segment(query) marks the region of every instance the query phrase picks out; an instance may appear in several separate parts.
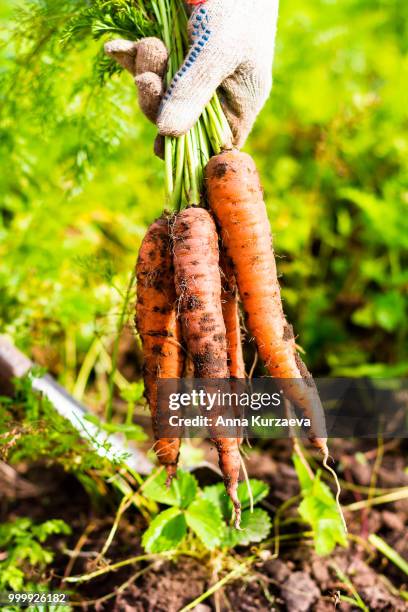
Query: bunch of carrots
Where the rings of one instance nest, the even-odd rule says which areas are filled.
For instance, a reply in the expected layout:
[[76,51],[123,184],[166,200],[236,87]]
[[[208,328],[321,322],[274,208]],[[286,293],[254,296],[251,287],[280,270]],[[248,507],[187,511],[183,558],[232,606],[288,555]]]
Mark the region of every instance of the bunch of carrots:
[[[141,246],[137,264],[137,288],[136,325],[143,345],[145,393],[150,407],[155,433],[158,408],[158,380],[182,378],[186,365],[186,354],[193,364],[195,377],[206,379],[245,378],[240,321],[240,306],[245,313],[247,330],[256,342],[259,354],[271,376],[278,378],[287,399],[302,410],[313,424],[321,406],[314,382],[297,352],[292,328],[286,321],[283,311],[269,224],[258,173],[250,156],[232,148],[230,131],[216,93],[195,126],[181,138],[166,138],[165,155],[167,206],[176,212],[166,212],[150,226]],[[170,53],[167,72],[168,84],[181,65],[188,45],[186,34],[186,17],[182,0],[134,0],[144,19],[153,20]],[[240,511],[237,489],[241,462],[239,449],[242,438],[214,438],[226,488],[235,508],[235,525],[239,527]],[[160,463],[166,468],[169,484],[176,473],[180,444],[178,438],[161,438],[156,435],[155,449]],[[313,434],[310,441],[328,457],[326,439]]]
[[[257,343],[258,351],[270,375],[279,378],[287,399],[301,408],[313,424],[320,404],[314,382],[297,352],[291,326],[287,323],[283,312],[269,225],[258,175],[253,161],[247,154],[231,149],[212,157],[205,170],[206,195],[199,206],[190,206],[175,215],[165,214],[151,225],[142,243],[137,264],[137,328],[143,343],[145,363],[145,388],[154,424],[158,407],[157,381],[161,378],[173,379],[183,376],[186,354],[192,359],[195,377],[207,379],[245,378],[239,311],[241,300],[248,330]],[[239,525],[240,509],[237,492],[240,467],[239,438],[214,438],[227,492],[234,504],[236,525]],[[180,443],[180,439],[158,438],[155,446],[159,462],[166,467],[169,483],[176,472]],[[313,435],[311,442],[327,456],[327,440]]]

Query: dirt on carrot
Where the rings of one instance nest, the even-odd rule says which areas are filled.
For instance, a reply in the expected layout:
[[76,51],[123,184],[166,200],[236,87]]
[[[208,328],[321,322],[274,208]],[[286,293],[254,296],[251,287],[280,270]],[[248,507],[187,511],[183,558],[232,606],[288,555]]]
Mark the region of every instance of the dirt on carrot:
[[200,208],[188,208],[177,215],[173,227],[175,283],[183,335],[194,364],[195,376],[199,378],[228,378],[227,349],[226,333],[221,304],[221,281],[219,263],[218,239],[214,222],[208,212]]
[[[176,291],[179,299],[178,304],[184,341],[194,364],[194,373],[196,378],[227,379],[229,375],[226,332],[221,303],[221,278],[219,264],[219,255],[218,238],[215,224],[209,212],[201,208],[190,207],[178,214],[173,225],[173,244]],[[237,495],[237,490],[240,465],[238,442],[237,438],[213,438],[218,451],[220,468],[223,474],[225,486],[228,494],[233,502],[235,510],[235,523],[239,527],[240,517],[240,505]]]
[[[156,416],[158,411],[157,379],[162,378],[178,378],[182,375],[184,364],[184,354],[181,342],[181,332],[176,310],[176,297],[168,216],[163,216],[151,225],[141,245],[137,265],[137,289],[136,326],[143,345],[145,394],[150,407],[154,432],[157,430]],[[179,438],[161,438],[156,436],[155,450],[160,463],[166,467],[169,484],[176,472],[179,453],[180,442]],[[167,409],[164,405],[160,410],[160,415]]]
[[221,251],[220,260],[222,275],[222,292],[221,297],[222,305],[222,309],[226,331],[229,373],[232,378],[245,379],[245,365],[242,346],[239,311],[239,302],[238,289],[232,264],[225,252]]

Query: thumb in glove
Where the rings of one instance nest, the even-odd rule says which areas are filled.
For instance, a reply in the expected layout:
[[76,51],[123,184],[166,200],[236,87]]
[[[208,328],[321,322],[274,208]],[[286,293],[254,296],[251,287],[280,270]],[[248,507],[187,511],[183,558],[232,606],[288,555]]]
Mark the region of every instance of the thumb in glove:
[[133,74],[139,91],[139,102],[144,113],[157,124],[161,135],[178,136],[188,131],[198,119],[204,108],[218,88],[225,113],[232,129],[235,147],[242,147],[260,110],[268,97],[272,82],[272,67],[276,26],[279,0],[208,0],[197,5],[192,12],[188,26],[191,44],[187,57],[165,92],[163,90],[162,80],[167,60],[167,52],[160,39],[148,38],[136,43],[125,41],[114,41],[106,45],[105,50]]
[[115,60],[133,76],[137,87],[139,104],[142,111],[151,122],[156,123],[160,104],[164,93],[164,75],[166,70],[168,58],[168,52],[163,42],[159,38],[149,37],[137,42],[119,39],[111,41],[105,44],[105,53],[115,58]]

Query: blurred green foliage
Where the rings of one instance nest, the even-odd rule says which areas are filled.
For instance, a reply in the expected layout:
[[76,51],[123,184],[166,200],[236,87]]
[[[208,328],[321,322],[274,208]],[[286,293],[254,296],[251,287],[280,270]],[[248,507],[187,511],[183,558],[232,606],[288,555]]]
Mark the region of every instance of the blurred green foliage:
[[[13,522],[0,524],[0,546],[7,549],[7,554],[0,562],[0,587],[4,590],[46,592],[41,584],[45,581],[44,570],[53,561],[55,553],[44,545],[50,536],[57,535],[67,535],[71,534],[71,528],[62,520],[57,519],[49,520],[41,524],[34,524],[30,517],[16,518]],[[7,607],[7,610],[15,610],[19,607]]]
[[[287,315],[297,331],[307,364],[315,374],[388,376],[408,374],[407,332],[408,244],[408,138],[407,134],[408,4],[394,0],[282,0],[274,74],[274,90],[245,148],[255,157],[261,174],[273,233]],[[19,12],[11,0],[0,1],[1,36],[0,40],[0,153],[3,169],[0,179],[0,330],[11,334],[22,348],[33,351],[41,347],[55,351],[53,366],[67,384],[73,381],[95,334],[113,339],[124,294],[146,226],[163,210],[163,164],[151,154],[155,132],[138,111],[131,81],[125,73],[101,83],[94,59],[102,44],[84,33],[78,42],[61,44],[67,22],[81,3],[77,0],[20,2]]]

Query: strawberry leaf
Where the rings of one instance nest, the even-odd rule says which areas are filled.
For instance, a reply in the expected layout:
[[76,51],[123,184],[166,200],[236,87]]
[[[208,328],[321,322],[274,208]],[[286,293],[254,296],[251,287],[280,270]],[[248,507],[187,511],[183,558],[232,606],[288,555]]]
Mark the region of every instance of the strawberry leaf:
[[172,507],[162,512],[155,517],[144,534],[142,540],[142,544],[147,553],[157,553],[170,550],[175,549],[185,536],[187,531],[187,527],[185,518],[182,512],[177,507]]
[[205,499],[196,499],[188,508],[185,512],[185,516],[187,524],[196,534],[206,547],[207,549],[211,550],[220,545],[223,534],[225,528],[220,511],[213,503]]

